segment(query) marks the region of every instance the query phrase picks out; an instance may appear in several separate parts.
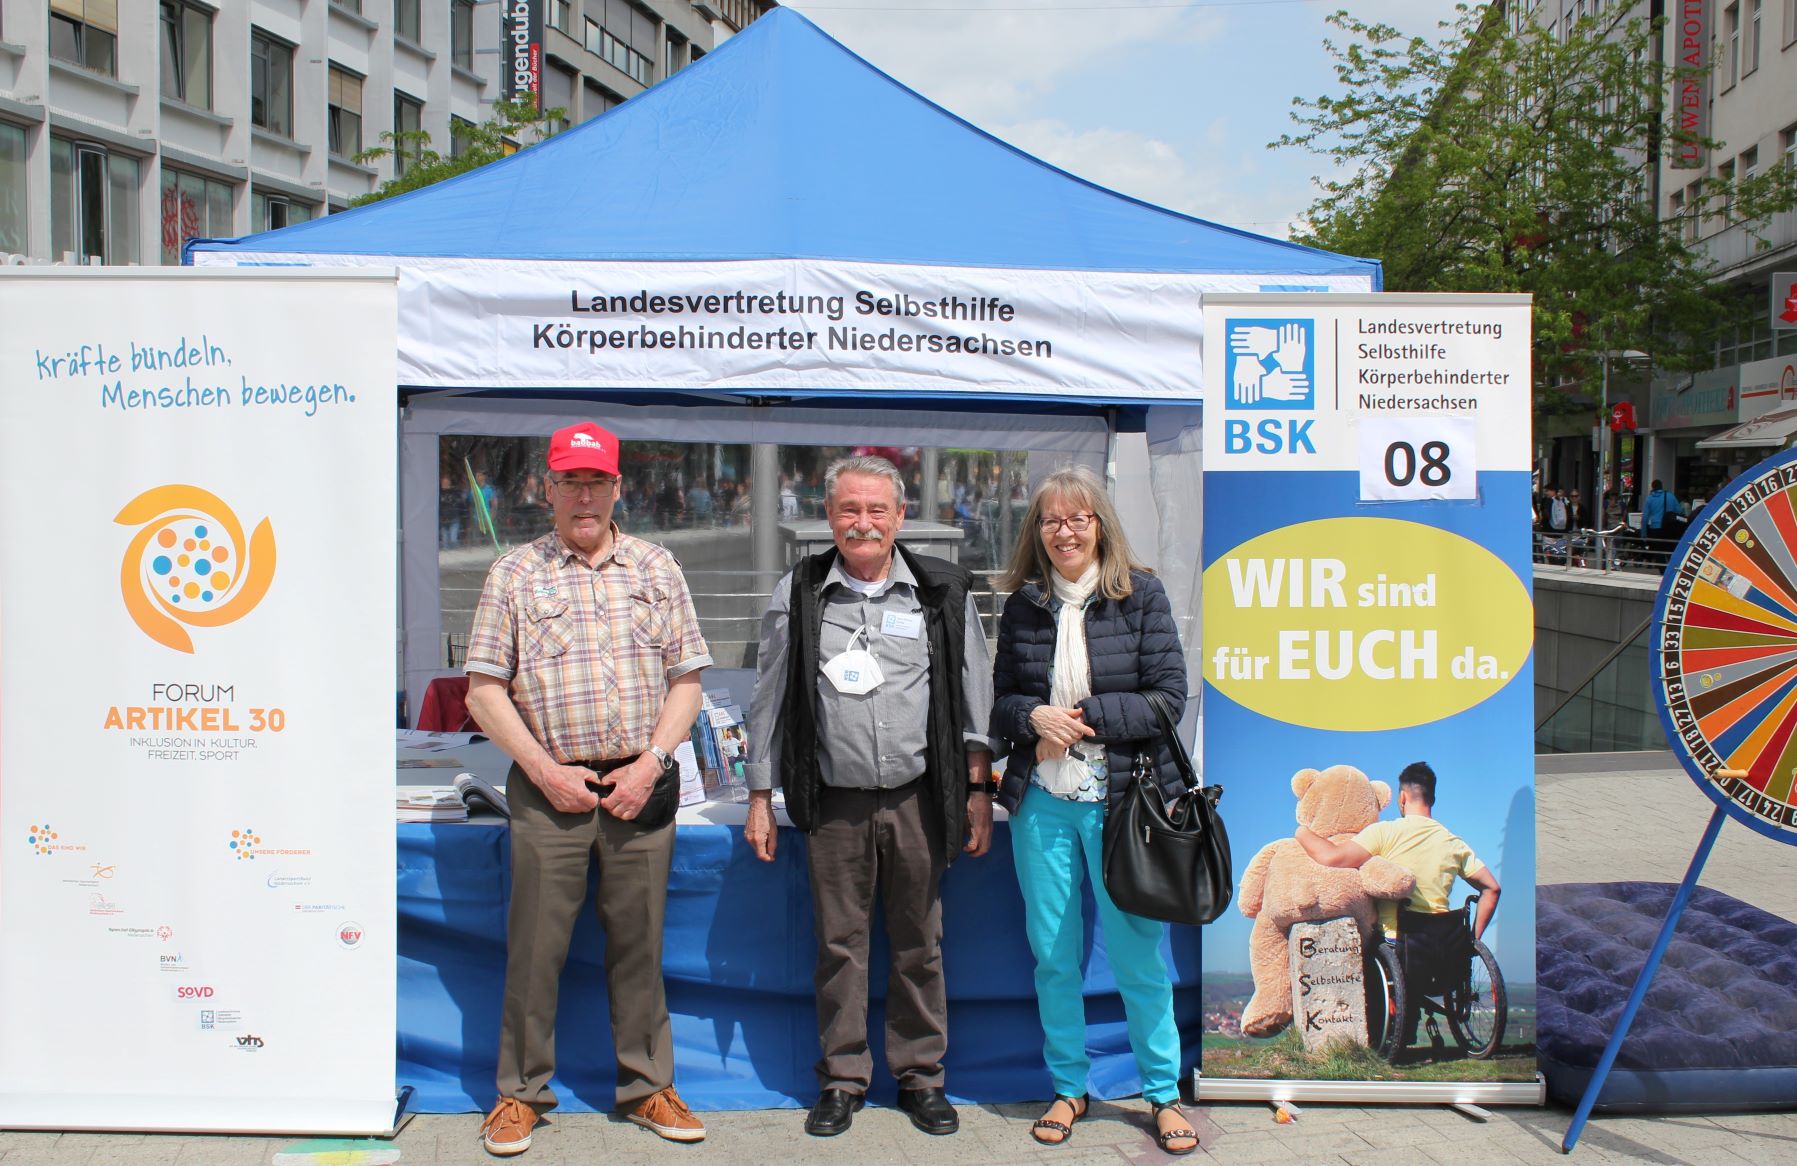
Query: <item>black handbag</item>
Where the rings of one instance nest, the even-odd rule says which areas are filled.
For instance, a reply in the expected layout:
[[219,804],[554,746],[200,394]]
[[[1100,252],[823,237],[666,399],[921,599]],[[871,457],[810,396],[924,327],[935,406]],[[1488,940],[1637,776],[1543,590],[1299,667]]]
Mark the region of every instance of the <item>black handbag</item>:
[[1130,787],[1121,802],[1109,811],[1103,831],[1102,872],[1106,890],[1115,904],[1128,913],[1168,922],[1201,926],[1214,920],[1229,906],[1234,890],[1231,847],[1217,805],[1224,791],[1221,786],[1200,787],[1168,702],[1159,692],[1143,693],[1155,711],[1165,743],[1186,789],[1170,805],[1164,800],[1156,773],[1154,739],[1143,743],[1137,754]]

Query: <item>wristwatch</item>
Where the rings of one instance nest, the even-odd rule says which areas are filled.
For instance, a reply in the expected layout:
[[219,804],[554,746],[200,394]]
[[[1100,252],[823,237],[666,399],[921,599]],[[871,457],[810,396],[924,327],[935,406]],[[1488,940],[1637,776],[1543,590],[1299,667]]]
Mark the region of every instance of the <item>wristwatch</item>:
[[671,753],[652,743],[646,751],[657,760],[664,775],[674,770],[677,766],[677,761]]

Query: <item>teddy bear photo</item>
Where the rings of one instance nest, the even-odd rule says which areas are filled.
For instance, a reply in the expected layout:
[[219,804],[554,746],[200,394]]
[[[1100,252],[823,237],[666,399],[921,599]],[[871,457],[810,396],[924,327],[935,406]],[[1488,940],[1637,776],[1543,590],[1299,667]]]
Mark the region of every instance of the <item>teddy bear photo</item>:
[[[1370,942],[1376,929],[1377,899],[1407,899],[1415,884],[1414,876],[1388,859],[1374,857],[1357,870],[1325,867],[1311,860],[1294,837],[1287,837],[1260,849],[1240,879],[1238,903],[1243,915],[1255,921],[1249,944],[1254,992],[1240,1019],[1243,1033],[1254,1037],[1273,1037],[1291,1023],[1293,1011],[1288,945],[1292,925],[1346,917],[1355,920],[1363,945]],[[1323,770],[1305,768],[1292,777],[1297,823],[1330,840],[1347,840],[1376,821],[1393,796],[1388,783],[1372,780],[1350,765],[1335,765]]]

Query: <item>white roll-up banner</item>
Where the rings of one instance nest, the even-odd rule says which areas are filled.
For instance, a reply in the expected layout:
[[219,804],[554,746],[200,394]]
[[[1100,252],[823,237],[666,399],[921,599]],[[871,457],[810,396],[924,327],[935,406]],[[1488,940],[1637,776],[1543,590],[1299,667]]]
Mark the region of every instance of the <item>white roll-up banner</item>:
[[0,269],[0,643],[0,1125],[7,1128],[379,1132],[393,1125],[395,1024],[394,841],[387,776],[392,766],[393,671],[369,647],[391,643],[395,624],[395,280],[392,272]]

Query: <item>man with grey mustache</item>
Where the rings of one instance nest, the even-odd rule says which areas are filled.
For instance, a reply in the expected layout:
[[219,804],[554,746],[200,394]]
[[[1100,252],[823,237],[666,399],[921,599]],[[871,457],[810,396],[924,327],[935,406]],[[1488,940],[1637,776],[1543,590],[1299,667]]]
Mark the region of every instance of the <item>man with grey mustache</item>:
[[806,833],[818,953],[815,981],[822,1055],[816,1067],[821,1092],[803,1127],[815,1137],[841,1134],[863,1104],[873,1073],[867,1030],[869,945],[876,900],[883,906],[891,956],[886,1006],[886,1057],[901,1107],[926,1134],[952,1134],[959,1119],[944,1090],[947,1009],[941,949],[940,878],[957,849],[976,856],[986,852],[991,837],[990,744],[985,733],[992,700],[990,658],[971,591],[972,573],[952,562],[912,553],[897,542],[905,511],[903,478],[891,463],[876,456],[835,461],[826,472],[824,504],[835,547],[802,559],[776,587],[763,621],[749,729],[747,842],[759,858],[772,862],[778,844],[771,790],[777,775],[793,825]]

